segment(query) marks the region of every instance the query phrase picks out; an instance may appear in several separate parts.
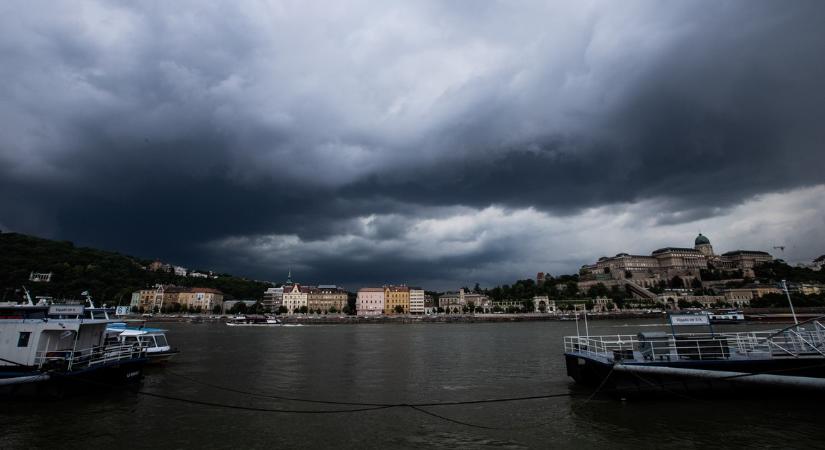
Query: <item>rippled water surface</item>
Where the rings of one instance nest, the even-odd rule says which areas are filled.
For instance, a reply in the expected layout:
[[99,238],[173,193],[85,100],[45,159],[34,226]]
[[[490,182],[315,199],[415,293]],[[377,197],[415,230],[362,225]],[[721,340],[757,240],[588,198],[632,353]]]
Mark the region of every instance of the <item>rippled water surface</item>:
[[[707,400],[679,397],[668,400],[624,401],[598,397],[588,401],[589,391],[573,385],[565,373],[561,336],[575,334],[575,322],[527,322],[496,324],[343,325],[270,328],[232,327],[216,324],[167,324],[169,340],[183,352],[163,369],[148,371],[142,391],[204,402],[252,408],[327,411],[354,407],[307,403],[268,398],[273,396],[364,403],[420,403],[573,393],[577,396],[502,403],[426,407],[425,411],[445,417],[439,418],[405,407],[337,414],[306,414],[240,410],[176,401],[125,392],[76,399],[3,402],[0,448],[276,448],[467,448],[490,447],[513,448],[613,448],[756,447],[760,448],[817,447],[823,446],[825,410],[821,401],[800,395],[769,399]],[[654,330],[652,321],[602,322],[591,323],[591,334],[633,334],[641,328]],[[261,395],[252,395],[216,388],[208,384]]]

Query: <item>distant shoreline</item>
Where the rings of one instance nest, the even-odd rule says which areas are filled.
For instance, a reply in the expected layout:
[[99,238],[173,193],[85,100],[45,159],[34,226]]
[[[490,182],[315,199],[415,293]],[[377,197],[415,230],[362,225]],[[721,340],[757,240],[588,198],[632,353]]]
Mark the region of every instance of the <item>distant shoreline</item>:
[[[278,316],[283,323],[290,324],[344,325],[349,324],[404,324],[427,323],[493,323],[551,321],[576,321],[574,314],[555,314],[529,313],[527,314],[461,314],[370,316],[324,315],[302,315]],[[783,323],[792,322],[790,311],[777,308],[753,309],[745,309],[746,322],[760,322]],[[181,323],[196,322],[225,322],[230,316],[204,316],[158,315],[147,317],[132,315],[123,319],[140,319],[149,322],[176,322]],[[587,320],[593,320],[661,319],[665,312],[636,312],[587,313]],[[805,308],[797,311],[798,320],[804,320],[825,315],[825,308]],[[580,314],[578,320],[583,320]]]

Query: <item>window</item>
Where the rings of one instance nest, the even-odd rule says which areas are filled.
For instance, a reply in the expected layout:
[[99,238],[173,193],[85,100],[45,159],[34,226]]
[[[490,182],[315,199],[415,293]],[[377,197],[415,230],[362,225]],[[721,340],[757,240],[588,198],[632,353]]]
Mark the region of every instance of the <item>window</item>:
[[30,339],[31,332],[20,332],[17,347],[27,347]]

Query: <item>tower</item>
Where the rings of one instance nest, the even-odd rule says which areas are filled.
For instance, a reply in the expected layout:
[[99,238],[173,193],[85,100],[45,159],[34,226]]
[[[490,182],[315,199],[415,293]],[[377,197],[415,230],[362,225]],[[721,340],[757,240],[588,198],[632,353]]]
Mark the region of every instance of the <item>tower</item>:
[[713,248],[708,238],[700,233],[695,240],[695,244],[694,248],[700,252],[706,257],[710,257],[714,256]]

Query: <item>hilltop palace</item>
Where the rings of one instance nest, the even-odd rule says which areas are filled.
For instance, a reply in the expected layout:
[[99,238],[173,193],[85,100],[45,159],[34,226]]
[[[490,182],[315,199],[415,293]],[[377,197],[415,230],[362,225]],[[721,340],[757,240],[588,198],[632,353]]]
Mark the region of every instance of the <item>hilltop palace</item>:
[[715,254],[709,239],[700,233],[696,238],[694,248],[667,247],[656,250],[649,256],[620,253],[612,257],[601,257],[596,263],[582,266],[580,270],[580,288],[587,288],[598,283],[602,283],[609,287],[613,285],[636,285],[644,288],[655,287],[676,277],[681,278],[686,287],[697,281],[702,281],[702,270],[710,270],[717,273],[723,278],[727,275],[733,278],[754,277],[753,268],[757,265],[774,260],[768,252],[748,250],[736,250],[719,255]]

